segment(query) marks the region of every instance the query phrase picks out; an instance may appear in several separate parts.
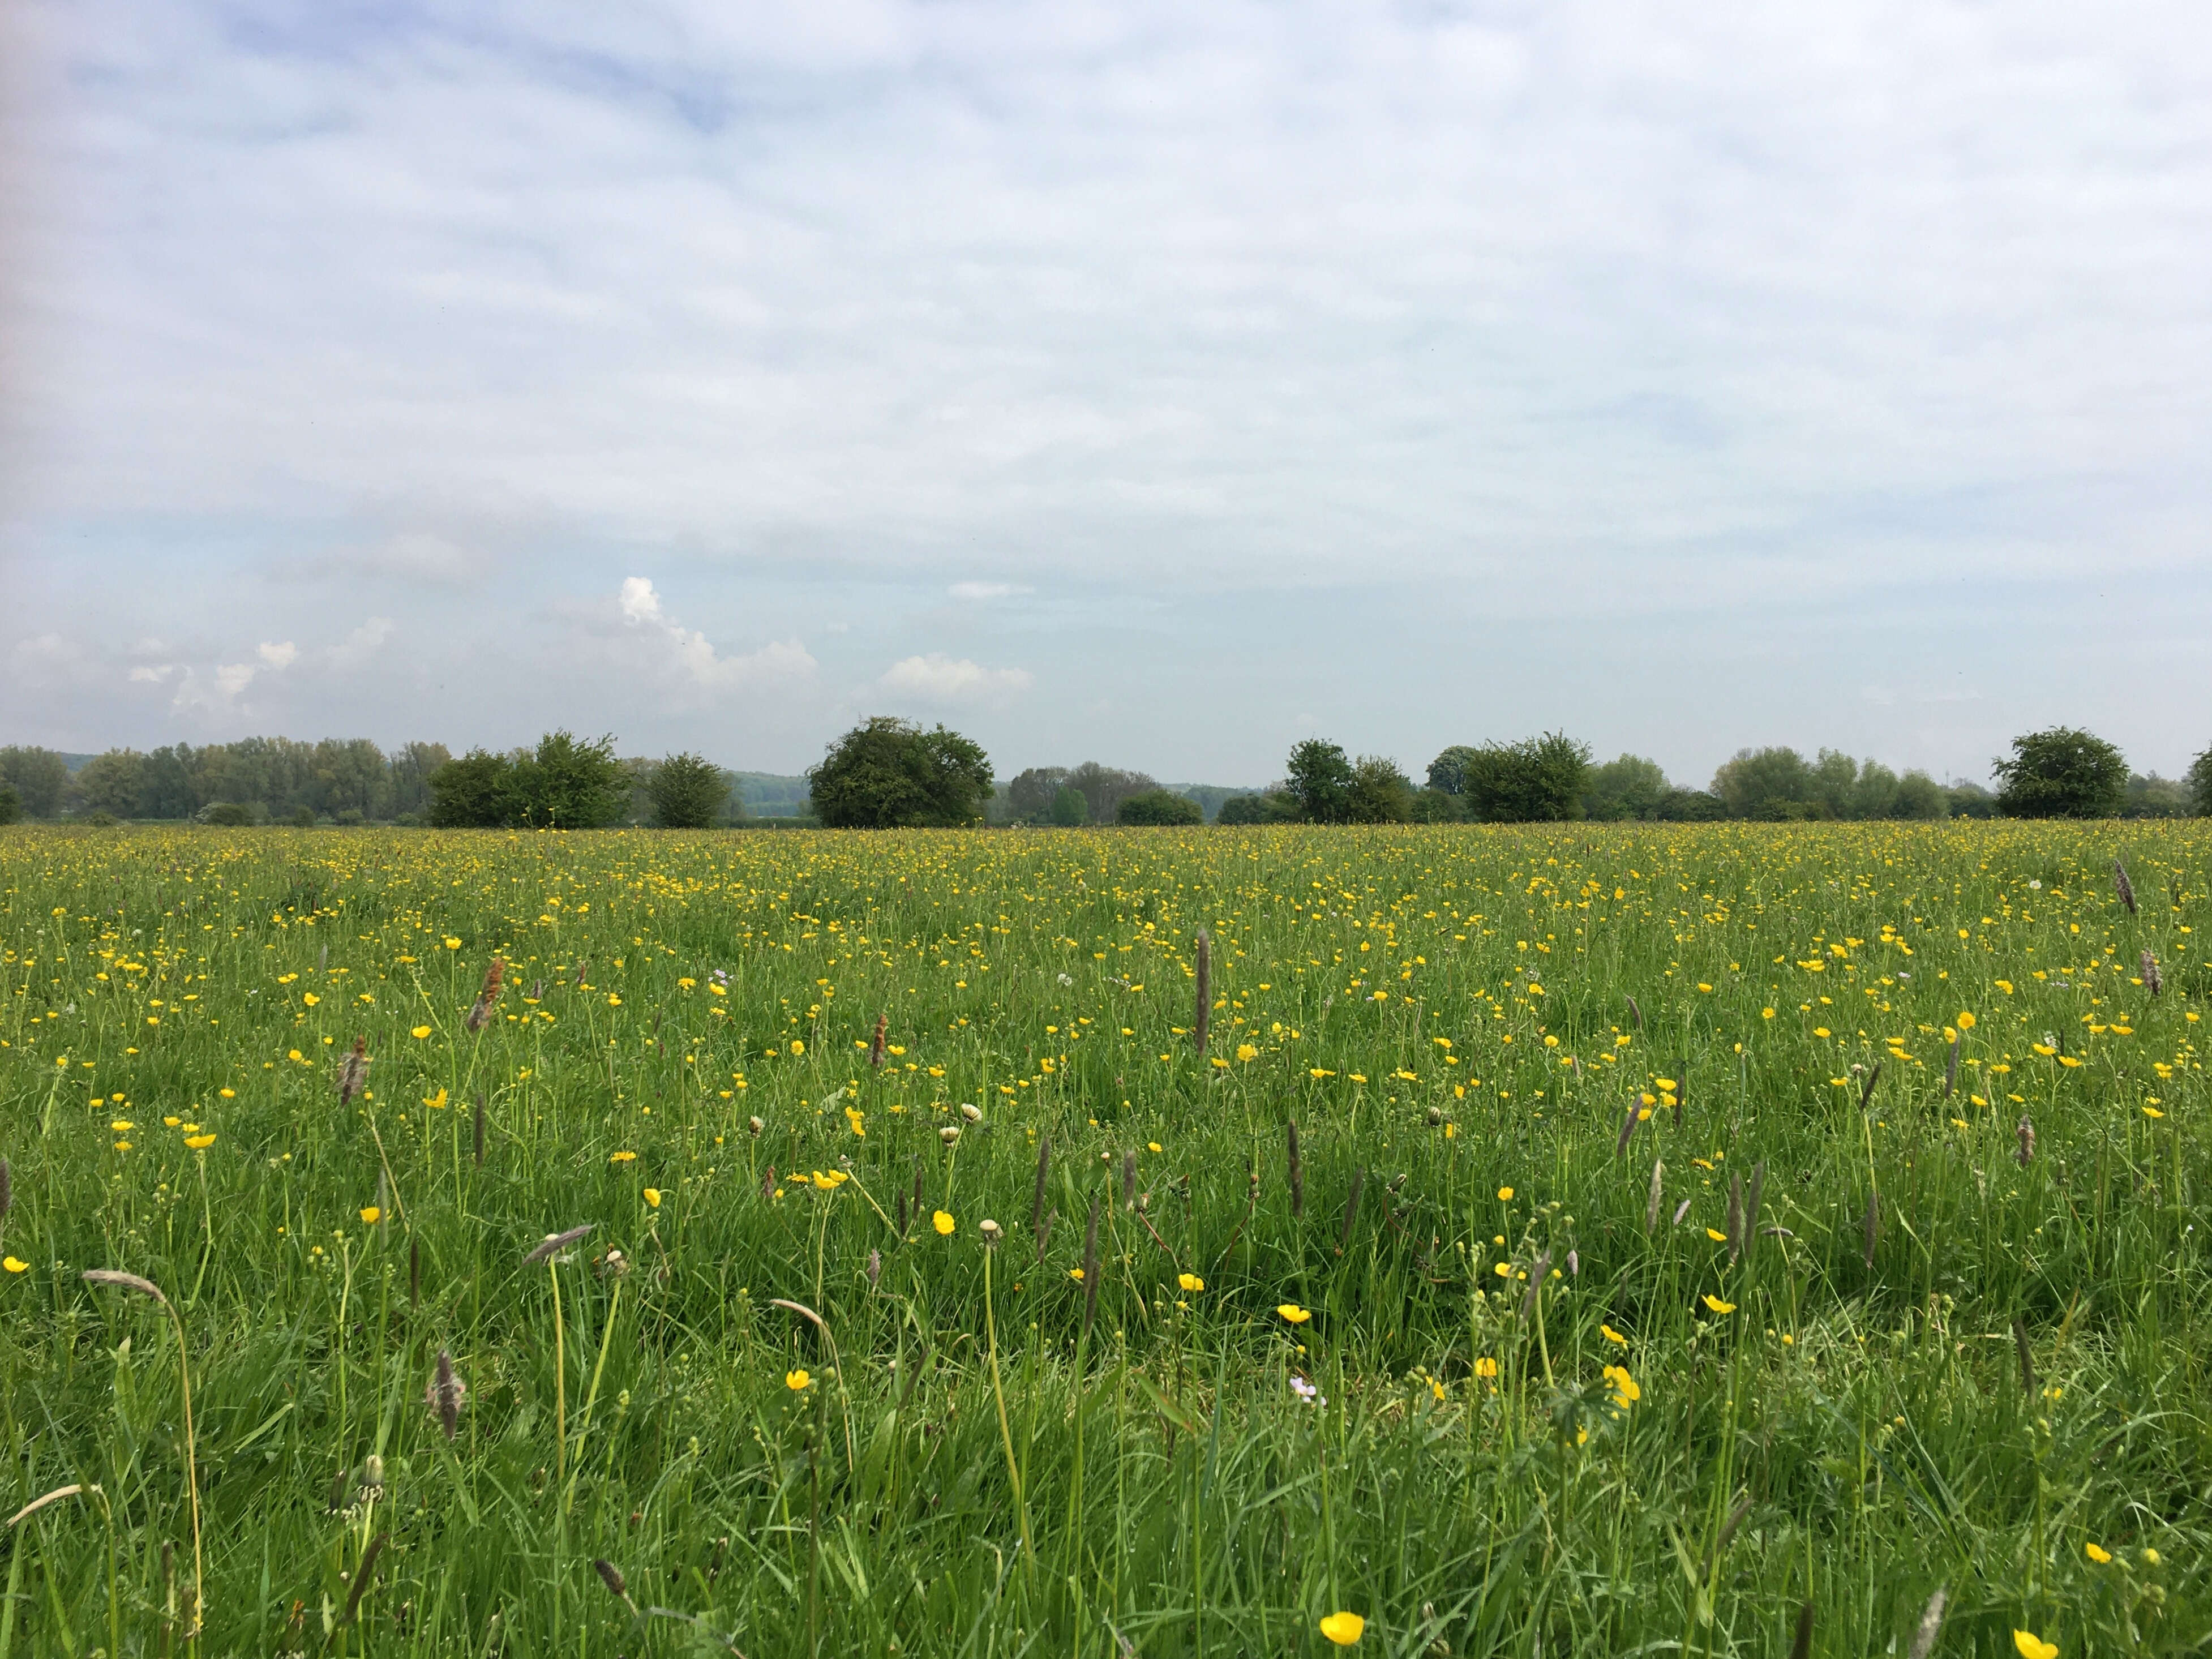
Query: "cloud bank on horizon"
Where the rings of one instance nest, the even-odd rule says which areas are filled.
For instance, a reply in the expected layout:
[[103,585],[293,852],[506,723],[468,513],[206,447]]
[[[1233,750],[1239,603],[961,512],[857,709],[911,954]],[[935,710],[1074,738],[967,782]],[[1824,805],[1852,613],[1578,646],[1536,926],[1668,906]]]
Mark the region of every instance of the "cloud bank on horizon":
[[1004,769],[1091,757],[1170,775],[1261,782],[1311,730],[1419,767],[1443,744],[1561,727],[1698,782],[1739,744],[1826,744],[1972,777],[2015,731],[2084,722],[2169,774],[2212,738],[2203,638],[2212,614],[2212,16],[2198,8],[1856,4],[1811,14],[1747,6],[1082,4],[343,4],[28,0],[12,12],[1,152],[0,489],[0,738],[81,748],[278,732],[510,744],[556,725],[793,770],[859,715],[885,711],[961,724]]

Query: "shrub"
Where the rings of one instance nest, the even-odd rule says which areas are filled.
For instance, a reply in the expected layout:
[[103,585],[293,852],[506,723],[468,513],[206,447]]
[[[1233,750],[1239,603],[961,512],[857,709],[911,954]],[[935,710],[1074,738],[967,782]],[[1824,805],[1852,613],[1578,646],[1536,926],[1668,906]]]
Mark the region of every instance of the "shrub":
[[1160,826],[1185,826],[1203,823],[1204,811],[1198,802],[1159,787],[1127,797],[1119,803],[1115,821],[1123,825]]
[[211,803],[202,809],[197,816],[199,822],[211,826],[229,827],[243,827],[253,824],[257,820],[257,814],[250,805],[237,802],[221,801]]
[[1428,787],[1413,791],[1409,802],[1407,817],[1410,822],[1426,823],[1457,822],[1464,817],[1463,806],[1458,798],[1439,788]]
[[1090,805],[1083,793],[1072,784],[1062,783],[1055,791],[1051,799],[1047,814],[1048,821],[1056,827],[1067,828],[1084,826],[1091,821]]
[[1660,799],[1654,811],[1653,817],[1662,822],[1713,822],[1728,816],[1724,802],[1710,792],[1672,788]]
[[535,750],[499,756],[479,748],[441,766],[428,779],[431,798],[430,823],[440,827],[593,828],[618,821],[626,811],[632,782],[626,767],[614,755],[611,736],[586,744],[563,729],[542,737]]
[[1475,749],[1461,744],[1441,753],[1430,769],[1431,783],[1460,797],[1468,817],[1485,822],[1577,821],[1584,816],[1583,798],[1589,774],[1589,747],[1557,732],[1510,744],[1492,744]]
[[994,787],[988,756],[975,742],[939,725],[930,732],[891,716],[874,716],[851,730],[830,746],[823,760],[808,772],[811,804],[823,823],[834,828],[951,827],[975,822]]
[[653,806],[655,823],[663,828],[699,830],[711,827],[718,821],[729,795],[729,780],[720,769],[696,753],[684,752],[667,756],[652,769],[646,787]]
[[2081,729],[2058,727],[2022,735],[2013,741],[2013,755],[1995,760],[1991,769],[1998,780],[1997,810],[2008,817],[2095,818],[2118,817],[2124,804],[2129,772],[2124,757],[2114,745]]

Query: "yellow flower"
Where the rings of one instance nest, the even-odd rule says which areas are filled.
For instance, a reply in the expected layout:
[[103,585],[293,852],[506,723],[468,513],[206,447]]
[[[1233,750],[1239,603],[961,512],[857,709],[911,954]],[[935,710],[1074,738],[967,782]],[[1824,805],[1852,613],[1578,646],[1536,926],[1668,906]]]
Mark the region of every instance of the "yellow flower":
[[648,1187],[642,1190],[642,1195],[650,1208],[658,1209],[661,1205],[662,1194],[659,1189]]
[[1955,1024],[1961,1031],[1972,1030],[1977,1023],[1975,1015],[1970,1012],[1962,1012],[1956,1017]]
[[422,1103],[427,1107],[434,1109],[441,1109],[447,1107],[448,1101],[447,1091],[442,1086],[431,1097],[424,1097]]
[[805,1045],[803,1040],[798,1039],[792,1039],[789,1045],[789,1051],[793,1055],[802,1055],[805,1052]]
[[27,1271],[29,1264],[10,1255],[5,1257],[0,1263],[9,1274],[19,1274]]
[[1277,1311],[1284,1320],[1295,1325],[1303,1324],[1310,1321],[1311,1317],[1310,1310],[1293,1304],[1286,1303],[1278,1306]]
[[118,1119],[111,1121],[111,1131],[118,1134],[126,1133],[136,1127],[133,1121]]
[[1193,1293],[1201,1291],[1206,1288],[1204,1280],[1199,1276],[1187,1272],[1179,1273],[1177,1281],[1180,1288],[1186,1292]]
[[380,1206],[374,1205],[362,1207],[359,1212],[361,1220],[366,1224],[374,1224],[380,1220],[382,1212]]
[[1602,1369],[1602,1376],[1613,1383],[1616,1390],[1615,1400],[1617,1404],[1626,1407],[1641,1400],[1640,1389],[1625,1367],[1607,1365]]
[[1709,1226],[1706,1230],[1709,1238],[1717,1243],[1727,1243],[1727,1236],[1724,1232],[1713,1229]]
[[1813,1034],[1818,1037],[1826,1039],[1831,1036],[1830,1029],[1824,1027],[1815,1027]]
[[1629,1340],[1609,1326],[1601,1323],[1601,1334],[1607,1340],[1622,1346],[1629,1346]]
[[812,1184],[818,1191],[834,1191],[851,1177],[844,1170],[834,1170],[830,1172],[813,1171],[811,1177]]
[[309,1006],[313,1006],[319,1005],[320,999],[319,995],[311,992],[303,994],[303,1002]]
[[[2110,1563],[2112,1559],[2111,1553],[2094,1542],[2086,1542],[2085,1552],[2090,1560],[2100,1565]],[[12,1257],[10,1262],[12,1271]]]
[[432,1035],[432,1029],[428,1024],[416,1026],[411,1029],[410,1035],[417,1040],[425,1039]]
[[1364,1632],[1365,1620],[1360,1614],[1340,1610],[1325,1617],[1319,1621],[1320,1632],[1333,1644],[1339,1646],[1349,1646],[1358,1643]]
[[1474,1364],[1474,1373],[1478,1377],[1486,1380],[1494,1380],[1499,1374],[1498,1363],[1494,1358],[1485,1356],[1478,1358]]
[[1498,1189],[1497,1197],[1501,1201],[1510,1201],[1515,1194],[1515,1189],[1510,1186],[1502,1186]]
[[610,1163],[619,1164],[635,1161],[638,1155],[633,1151],[620,1151],[610,1155]]
[[810,1386],[813,1380],[809,1372],[802,1368],[793,1370],[787,1373],[785,1379],[787,1388],[794,1392],[802,1391]]
[[950,1236],[955,1231],[957,1224],[954,1217],[942,1210],[933,1212],[933,1223],[935,1231],[941,1236]]
[[185,1144],[187,1147],[197,1152],[205,1150],[215,1143],[216,1137],[212,1132],[186,1136]]
[[1257,1058],[1259,1050],[1253,1044],[1239,1044],[1236,1051],[1237,1058],[1240,1062],[1249,1062]]
[[2055,1659],[2059,1650],[2056,1644],[2045,1642],[2029,1632],[2015,1629],[2014,1632],[2014,1644],[2022,1659]]
[[1085,1278],[1085,1269],[1079,1267],[1068,1268],[1069,1278],[1081,1283]]
[[463,941],[456,936],[444,936],[442,941],[446,948],[451,951],[456,951],[461,948]]
[[1723,1301],[1709,1293],[1704,1296],[1703,1300],[1709,1310],[1717,1315],[1729,1315],[1736,1311],[1736,1304]]
[[853,1133],[857,1137],[865,1138],[864,1113],[857,1108],[848,1106],[843,1109]]

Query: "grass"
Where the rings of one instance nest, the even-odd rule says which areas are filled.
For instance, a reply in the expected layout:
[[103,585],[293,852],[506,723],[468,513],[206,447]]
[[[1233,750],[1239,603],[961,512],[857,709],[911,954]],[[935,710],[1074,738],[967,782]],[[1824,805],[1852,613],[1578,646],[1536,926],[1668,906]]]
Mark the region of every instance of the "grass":
[[[1916,1652],[1931,1595],[1947,1593],[1934,1652],[2185,1653],[2212,1639],[2204,1547],[2212,1468],[2205,1364],[2207,878],[2199,825],[1960,825],[733,836],[10,830],[0,834],[0,1145],[14,1176],[0,1304],[8,1512],[76,1485],[1,1533],[0,1659],[19,1653],[1216,1655],[1753,1653],[1817,1653]],[[1211,934],[1207,1046],[1197,1052],[1194,945]],[[465,1390],[449,1441],[433,1387],[441,1351]],[[465,1024],[495,957],[506,982],[480,1033]],[[94,1282],[87,1268],[143,1275],[171,1304]],[[365,1038],[366,1087],[341,1102],[342,1061]]]

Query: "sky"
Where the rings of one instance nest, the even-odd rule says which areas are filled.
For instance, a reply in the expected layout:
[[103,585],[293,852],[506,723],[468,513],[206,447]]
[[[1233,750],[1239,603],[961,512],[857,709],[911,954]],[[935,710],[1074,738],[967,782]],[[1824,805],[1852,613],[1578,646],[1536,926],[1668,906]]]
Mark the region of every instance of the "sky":
[[1698,786],[1743,745],[1826,746],[1974,780],[2019,732],[2081,724],[2170,777],[2212,737],[2212,16],[2198,4],[1382,4],[644,0],[634,4],[17,0],[0,18],[0,739],[82,750],[280,733],[507,747],[556,726],[757,770],[798,771],[866,714],[946,722],[979,739],[1000,772],[1094,759],[1177,780],[1261,785],[1309,735],[1423,769],[1441,747],[1561,730]]

